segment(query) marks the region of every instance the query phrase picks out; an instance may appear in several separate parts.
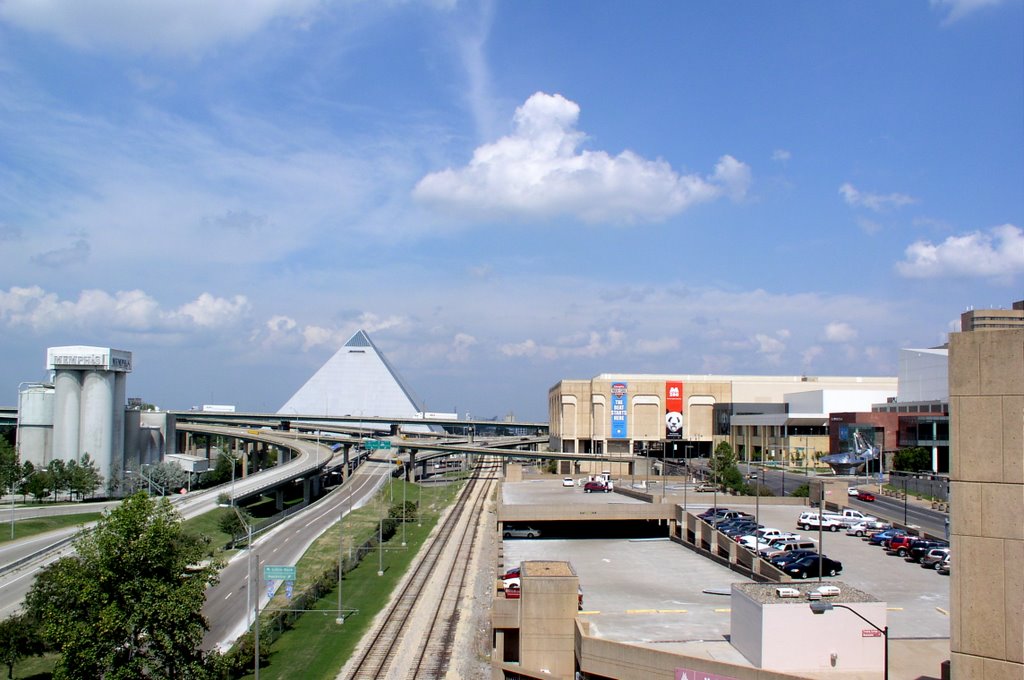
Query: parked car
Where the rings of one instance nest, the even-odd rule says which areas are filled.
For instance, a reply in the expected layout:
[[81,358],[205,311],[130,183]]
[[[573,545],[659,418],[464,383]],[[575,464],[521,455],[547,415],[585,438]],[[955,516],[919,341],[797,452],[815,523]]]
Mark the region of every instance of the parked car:
[[886,530],[891,528],[890,524],[880,521],[863,521],[851,525],[847,530],[845,534],[860,537],[868,536],[872,533]]
[[503,530],[503,538],[535,538],[541,536],[541,531],[531,527],[510,527],[506,526]]
[[762,526],[754,522],[740,522],[720,530],[729,537],[737,537],[745,535],[761,527]]
[[938,547],[932,548],[921,558],[920,563],[923,568],[935,569],[939,569],[943,562],[950,555],[950,548],[948,547]]
[[516,578],[520,576],[520,567],[512,567],[503,574],[501,578],[503,580],[507,580],[512,578]]
[[728,511],[728,508],[718,508],[709,508],[696,516],[701,520],[708,521],[712,517],[718,514]]
[[562,487],[575,488],[575,482],[572,477],[564,477],[561,482]]
[[863,491],[859,491],[857,494],[857,499],[863,501],[870,502],[874,502],[876,499],[875,495],[869,492]]
[[945,575],[949,575],[950,571],[951,563],[951,554],[948,554],[942,561],[938,567],[936,567],[936,571],[941,574]]
[[715,525],[728,521],[738,519],[753,519],[753,515],[745,512],[734,510],[726,510],[705,521]]
[[603,482],[591,481],[584,484],[583,489],[584,493],[591,493],[600,492],[607,493],[612,490]]
[[904,530],[894,528],[882,531],[869,536],[868,540],[871,545],[875,545],[884,546],[889,539],[895,536],[907,534]]
[[894,554],[900,557],[905,557],[909,551],[911,543],[916,538],[906,534],[891,537],[885,547],[890,554]]
[[797,527],[805,531],[809,531],[813,528],[815,529],[820,528],[834,532],[839,530],[842,522],[835,517],[827,515],[821,515],[816,512],[803,512],[800,516],[797,522]]
[[907,555],[908,559],[913,562],[920,562],[929,551],[934,548],[948,548],[948,542],[940,539],[932,539],[922,538],[911,541]]
[[820,569],[822,575],[835,576],[842,572],[843,566],[841,562],[829,558],[825,556],[806,556],[786,565],[782,570],[791,576],[797,578],[805,579],[812,576],[816,576],[819,572],[819,559],[821,565]]
[[780,569],[792,562],[808,556],[813,556],[818,554],[816,550],[812,549],[797,549],[787,552],[781,553],[769,559],[769,562]]
[[785,539],[774,542],[766,549],[760,551],[759,555],[770,560],[774,557],[783,553],[795,550],[817,550],[817,544],[813,541],[807,539],[787,540]]

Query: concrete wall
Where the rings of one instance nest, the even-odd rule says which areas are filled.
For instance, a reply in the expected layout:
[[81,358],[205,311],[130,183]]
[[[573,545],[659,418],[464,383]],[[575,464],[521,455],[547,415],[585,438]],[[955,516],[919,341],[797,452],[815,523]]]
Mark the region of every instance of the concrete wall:
[[1020,680],[1024,673],[1024,519],[1024,330],[989,330],[950,334],[950,347],[951,527],[952,563],[950,593],[951,615],[951,671],[956,680]]

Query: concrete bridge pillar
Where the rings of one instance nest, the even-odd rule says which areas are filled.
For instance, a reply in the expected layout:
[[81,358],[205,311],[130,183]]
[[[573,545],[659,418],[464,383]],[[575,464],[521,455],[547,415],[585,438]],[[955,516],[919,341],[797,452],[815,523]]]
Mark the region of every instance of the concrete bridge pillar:
[[344,444],[342,448],[343,457],[342,474],[342,482],[344,483],[349,478],[349,465],[351,444]]
[[247,441],[242,448],[241,457],[241,475],[244,480],[248,474],[248,464],[252,443]]
[[282,511],[284,508],[284,494],[282,490],[277,490],[274,492],[275,498],[275,507],[277,511]]
[[415,450],[409,450],[409,459],[408,464],[405,471],[405,479],[407,482],[414,481],[415,474],[414,473],[414,469],[416,461],[416,457]]

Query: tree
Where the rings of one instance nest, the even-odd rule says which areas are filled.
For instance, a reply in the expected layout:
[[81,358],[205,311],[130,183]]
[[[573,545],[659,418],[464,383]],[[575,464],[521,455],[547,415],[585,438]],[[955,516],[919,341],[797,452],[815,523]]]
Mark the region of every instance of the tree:
[[902,471],[914,472],[931,470],[932,466],[932,456],[928,449],[921,447],[914,447],[902,449],[896,452],[893,458],[892,469]]
[[90,458],[89,454],[85,453],[80,462],[71,461],[68,465],[68,488],[72,496],[77,493],[81,501],[86,495],[90,496],[103,485],[103,478],[99,473],[94,462]]
[[29,656],[37,656],[43,653],[44,647],[38,633],[36,623],[23,613],[0,621],[0,662],[8,667],[8,679],[13,678],[13,668],[20,660]]
[[734,467],[736,462],[736,457],[730,444],[725,441],[721,441],[716,447],[712,456],[709,461],[709,465],[714,473],[721,478],[730,467]]
[[216,582],[219,563],[202,562],[207,548],[204,540],[184,532],[179,515],[165,498],[155,502],[142,492],[128,497],[92,528],[82,531],[75,540],[76,555],[60,559],[40,573],[25,601],[27,615],[39,621],[42,640],[61,653],[53,677],[71,680],[87,679],[124,680],[146,677],[177,678],[207,678],[206,658],[199,647],[207,624],[201,613],[207,587]]
[[0,488],[5,492],[13,492],[20,475],[20,468],[17,461],[17,454],[15,448],[7,441],[6,437],[0,436]]
[[50,488],[54,494],[54,500],[57,500],[60,491],[67,489],[68,485],[69,474],[66,462],[58,458],[50,461],[46,468],[50,482]]
[[[224,533],[229,534],[233,538],[247,534],[247,526],[252,524],[252,517],[246,510],[239,508],[237,514],[232,508],[220,509],[221,513],[217,521],[218,528]],[[239,517],[239,513],[246,522],[244,524]]]

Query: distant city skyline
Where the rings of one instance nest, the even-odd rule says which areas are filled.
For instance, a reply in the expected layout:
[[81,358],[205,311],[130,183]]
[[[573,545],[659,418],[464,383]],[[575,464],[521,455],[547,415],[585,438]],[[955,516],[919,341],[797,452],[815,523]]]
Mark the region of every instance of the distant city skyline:
[[968,308],[1007,308],[1024,295],[1024,2],[1017,0],[919,0],[869,5],[851,1],[729,5],[707,2],[670,4],[457,2],[347,3],[316,0],[245,2],[7,0],[0,5],[0,329],[0,405],[15,405],[18,382],[45,380],[46,347],[83,344],[130,350],[135,362],[127,393],[169,410],[226,402],[245,410],[275,411],[356,331],[363,328],[431,411],[545,421],[547,390],[557,382],[609,373],[895,376],[900,348],[940,346]]

